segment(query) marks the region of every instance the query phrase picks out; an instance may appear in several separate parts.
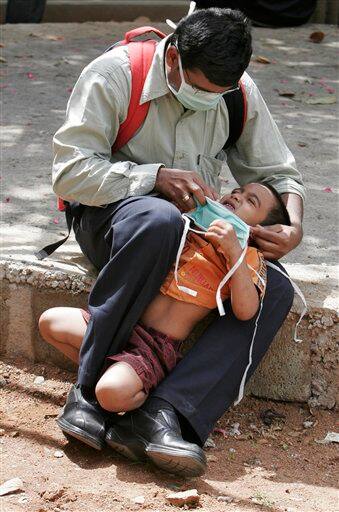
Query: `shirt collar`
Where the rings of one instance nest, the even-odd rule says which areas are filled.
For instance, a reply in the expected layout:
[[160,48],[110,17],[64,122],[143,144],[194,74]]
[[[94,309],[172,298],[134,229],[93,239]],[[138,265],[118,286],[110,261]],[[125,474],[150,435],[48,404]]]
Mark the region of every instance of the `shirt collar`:
[[155,52],[150,69],[147,75],[144,85],[140,101],[140,105],[154,99],[162,96],[168,93],[169,89],[167,85],[164,68],[165,52],[165,47],[166,43],[171,35],[171,34],[163,39],[157,44]]

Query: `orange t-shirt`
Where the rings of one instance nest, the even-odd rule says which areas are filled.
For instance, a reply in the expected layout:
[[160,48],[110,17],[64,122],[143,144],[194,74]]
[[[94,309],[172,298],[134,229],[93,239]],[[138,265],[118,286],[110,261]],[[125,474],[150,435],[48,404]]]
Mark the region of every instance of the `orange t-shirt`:
[[[202,236],[193,233],[189,233],[182,253],[180,258],[178,272],[178,284],[196,291],[197,295],[194,297],[181,291],[177,286],[174,274],[174,266],[170,271],[160,289],[161,293],[182,301],[191,303],[211,309],[217,308],[216,298],[216,294],[219,284],[227,273],[229,268],[224,255]],[[262,297],[264,293],[266,284],[266,266],[263,255],[254,247],[248,247],[246,255],[246,261],[249,266],[252,279]],[[221,297],[223,301],[230,296],[230,287],[231,283],[229,280],[221,290]],[[260,275],[261,281],[255,271]]]

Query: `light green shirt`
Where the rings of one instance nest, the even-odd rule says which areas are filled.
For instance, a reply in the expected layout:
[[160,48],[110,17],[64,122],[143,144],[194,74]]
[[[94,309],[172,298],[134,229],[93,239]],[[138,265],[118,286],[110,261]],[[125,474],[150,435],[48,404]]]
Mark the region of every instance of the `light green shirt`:
[[130,196],[145,195],[152,192],[160,166],[198,172],[206,183],[220,190],[220,173],[225,159],[236,181],[241,185],[255,181],[267,181],[281,193],[290,192],[304,197],[304,188],[292,154],[287,147],[256,85],[246,72],[242,79],[245,86],[248,105],[247,121],[242,134],[235,146],[226,153],[221,152],[229,133],[228,111],[224,101],[220,101],[216,108],[208,111],[187,111],[170,91],[167,85],[164,70],[164,50],[166,39],[158,44],[142,93],[141,104],[151,100],[148,115],[142,126],[129,142],[115,154],[111,155],[111,148],[116,138],[120,125],[126,119],[131,92],[131,75],[127,47],[117,47],[94,60],[82,72],[74,88],[68,103],[65,122],[54,137],[53,189],[58,196],[92,206],[101,206]]

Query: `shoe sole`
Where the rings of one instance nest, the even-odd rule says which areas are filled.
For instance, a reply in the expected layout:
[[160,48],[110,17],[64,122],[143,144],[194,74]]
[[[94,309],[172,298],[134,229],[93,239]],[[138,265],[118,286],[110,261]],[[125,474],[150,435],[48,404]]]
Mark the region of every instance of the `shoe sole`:
[[196,453],[193,458],[191,453],[185,453],[181,450],[166,448],[159,445],[146,443],[140,438],[136,438],[140,445],[136,447],[135,443],[127,443],[124,441],[125,431],[116,426],[113,431],[111,428],[106,436],[106,443],[117,452],[122,455],[133,461],[144,462],[148,459],[156,466],[168,472],[187,477],[201,476],[206,470],[206,463],[203,457],[199,457]]
[[143,462],[147,460],[145,453],[146,446],[140,438],[139,441],[143,447],[143,448],[130,444],[123,442],[124,434],[123,430],[116,426],[114,430],[110,429],[107,434],[105,439],[107,444],[117,452],[122,455],[133,461],[137,462],[141,461]]
[[193,477],[200,476],[206,472],[206,463],[203,458],[196,454],[195,453],[193,458],[192,453],[185,454],[182,450],[171,449],[151,444],[146,449],[146,453],[150,460],[158,467],[170,473],[172,473],[186,477]]
[[78,427],[76,427],[65,420],[61,418],[57,418],[56,422],[66,437],[70,436],[97,450],[99,451],[103,449],[104,445],[104,440],[100,441],[99,439],[92,436]]

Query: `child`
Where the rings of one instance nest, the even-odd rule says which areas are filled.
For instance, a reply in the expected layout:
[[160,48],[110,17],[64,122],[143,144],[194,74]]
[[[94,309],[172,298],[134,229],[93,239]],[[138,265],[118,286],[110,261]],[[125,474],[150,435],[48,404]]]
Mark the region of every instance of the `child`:
[[[180,345],[197,323],[216,307],[216,291],[220,282],[228,271],[239,259],[243,251],[233,227],[230,223],[220,219],[213,221],[204,235],[189,234],[180,258],[178,274],[180,285],[185,284],[199,292],[195,297],[182,291],[178,287],[172,269],[166,278],[158,294],[145,310],[138,324],[134,327],[131,337],[122,353],[107,357],[107,364],[96,386],[96,397],[102,408],[111,412],[124,412],[139,408],[146,399],[149,393],[174,367],[180,359]],[[271,187],[265,184],[250,183],[227,194],[220,199],[220,203],[250,226],[279,224],[290,225],[289,215],[279,194]],[[264,258],[254,246],[247,248],[246,256],[222,290],[221,294],[222,300],[230,298],[233,313],[240,320],[250,320],[257,312],[265,289],[266,269]],[[39,321],[39,327],[42,337],[74,362],[78,362],[79,352],[89,318],[89,312],[76,308],[57,307],[44,312]]]

